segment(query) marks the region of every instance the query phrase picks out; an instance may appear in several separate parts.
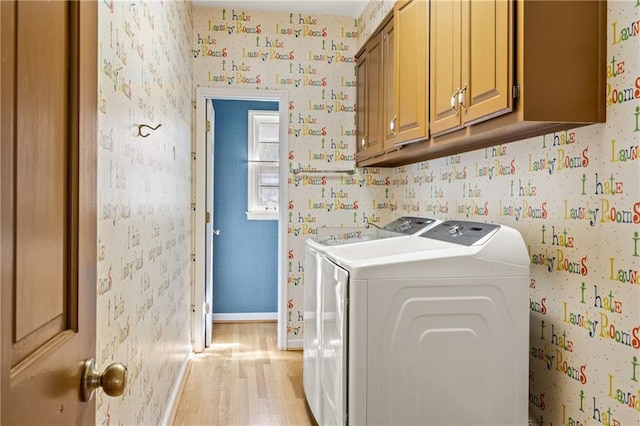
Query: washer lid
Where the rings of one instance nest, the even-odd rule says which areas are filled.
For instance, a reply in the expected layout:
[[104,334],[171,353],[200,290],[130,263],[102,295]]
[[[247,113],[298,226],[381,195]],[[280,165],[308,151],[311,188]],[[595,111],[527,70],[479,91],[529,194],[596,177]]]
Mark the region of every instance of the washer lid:
[[332,246],[356,243],[405,235],[398,232],[390,231],[386,229],[353,227],[343,228],[345,227],[332,228],[320,227],[318,230],[318,236],[307,240],[312,247],[325,246]]
[[416,235],[421,233],[435,225],[439,221],[433,218],[428,218],[409,216],[403,216],[381,227],[370,223],[368,228],[358,227],[319,227],[317,236],[308,239],[308,245],[319,251],[323,251],[323,247],[327,247],[348,244],[357,243],[407,235]]

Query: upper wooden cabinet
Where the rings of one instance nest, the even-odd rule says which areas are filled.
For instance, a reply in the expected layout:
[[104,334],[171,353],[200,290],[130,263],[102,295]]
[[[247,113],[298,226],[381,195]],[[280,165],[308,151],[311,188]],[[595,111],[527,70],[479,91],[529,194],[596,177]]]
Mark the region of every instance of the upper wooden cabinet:
[[[396,166],[518,140],[605,121],[606,47],[606,2],[595,1],[455,0],[435,0],[430,2],[430,56],[428,77],[429,85],[422,88],[412,81],[402,90],[403,77],[396,80],[396,101],[398,105],[414,96],[429,99],[430,135],[421,142],[406,145],[369,160],[358,161],[358,166]],[[396,19],[394,30],[394,54],[399,56],[405,40],[421,40],[422,33],[407,34]],[[410,59],[401,58],[394,72],[398,73],[415,68]],[[400,105],[396,124],[398,129],[394,146],[403,145],[397,143],[402,126],[402,109]],[[407,2],[398,2],[394,11],[394,18],[401,6]],[[415,0],[417,6],[424,2]]]
[[407,143],[426,140],[429,136],[428,96],[429,68],[429,2],[424,0],[410,0],[408,1],[398,1],[394,4],[393,25],[395,35],[393,39],[393,77],[391,82],[387,80],[388,84],[393,84],[393,115],[387,119],[386,124],[392,137],[385,139],[385,150],[392,149]]
[[470,1],[432,1],[431,48],[431,62],[432,66],[430,83],[431,91],[431,129],[434,136],[455,130],[467,125],[511,111],[513,106],[512,97],[513,75],[513,2],[503,0],[492,0]]
[[390,151],[395,150],[407,143],[426,140],[429,136],[428,96],[429,24],[429,2],[422,0],[403,0],[395,2],[392,15],[388,16],[358,54],[357,65],[357,126],[358,161],[370,160]]
[[394,51],[395,47],[394,41],[397,40],[394,36],[394,21],[390,20],[381,30],[383,59],[382,62],[382,76],[383,82],[382,86],[383,94],[383,103],[382,107],[383,111],[382,122],[384,139],[383,146],[385,150],[393,145],[396,132],[395,128],[396,122],[396,102],[394,82],[394,76],[398,74],[394,72],[394,60],[397,56]]
[[356,74],[356,79],[357,83],[356,92],[356,147],[358,159],[365,159],[364,152],[366,148],[366,141],[368,121],[368,110],[366,106],[368,94],[365,85],[367,78],[367,71],[368,63],[365,52],[363,52],[357,57]]
[[383,38],[381,33],[367,41],[365,47],[359,53],[357,59],[357,92],[356,132],[357,154],[358,161],[380,155],[383,151],[383,111]]

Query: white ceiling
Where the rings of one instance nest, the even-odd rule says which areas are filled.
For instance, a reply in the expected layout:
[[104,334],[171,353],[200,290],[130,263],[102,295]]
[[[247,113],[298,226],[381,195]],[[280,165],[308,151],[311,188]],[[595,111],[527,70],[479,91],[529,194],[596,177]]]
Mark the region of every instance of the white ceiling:
[[193,5],[197,7],[219,7],[240,9],[288,13],[298,13],[320,15],[327,15],[346,16],[354,18],[358,18],[361,14],[369,0],[255,0],[251,1],[215,0],[193,0]]

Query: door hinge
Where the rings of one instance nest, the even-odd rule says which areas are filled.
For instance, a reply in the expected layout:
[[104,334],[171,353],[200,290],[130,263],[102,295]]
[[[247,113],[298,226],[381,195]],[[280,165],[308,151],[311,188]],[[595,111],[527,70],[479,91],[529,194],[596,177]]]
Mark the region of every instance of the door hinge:
[[512,95],[513,99],[518,100],[519,100],[520,96],[520,85],[521,84],[517,83],[513,85],[512,90]]
[[207,120],[206,123],[206,131],[209,132],[211,131],[211,124],[210,120]]
[[205,223],[209,223],[211,219],[210,211],[209,213],[208,210],[205,214]]

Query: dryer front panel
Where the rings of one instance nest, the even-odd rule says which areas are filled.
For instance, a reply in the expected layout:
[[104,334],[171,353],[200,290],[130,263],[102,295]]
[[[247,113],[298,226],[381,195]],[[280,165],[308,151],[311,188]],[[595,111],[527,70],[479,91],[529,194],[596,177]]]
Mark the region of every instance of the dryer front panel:
[[527,283],[521,279],[516,283],[513,278],[394,280],[369,280],[367,284],[368,303],[367,374],[367,424],[438,425],[472,425],[527,424],[527,370],[528,313],[523,307],[528,302]]
[[321,286],[322,290],[321,303],[321,338],[320,369],[322,393],[322,414],[323,424],[330,425],[344,425],[346,421],[347,370],[346,366],[347,324],[347,304],[349,277],[349,272],[334,264],[325,258],[322,262],[322,275]]
[[303,354],[303,385],[308,404],[318,424],[322,424],[321,411],[321,392],[319,368],[320,334],[320,319],[318,314],[320,299],[319,290],[320,292],[321,266],[322,255],[308,246],[305,249],[304,311]]

